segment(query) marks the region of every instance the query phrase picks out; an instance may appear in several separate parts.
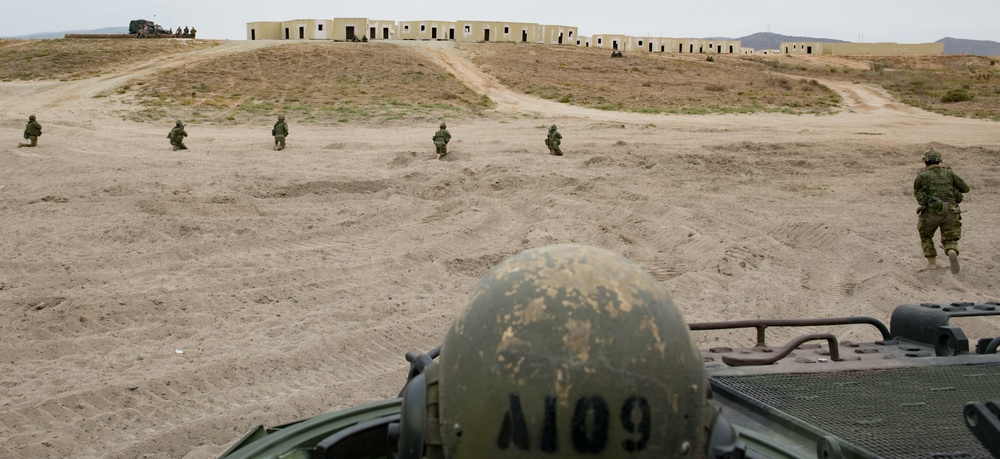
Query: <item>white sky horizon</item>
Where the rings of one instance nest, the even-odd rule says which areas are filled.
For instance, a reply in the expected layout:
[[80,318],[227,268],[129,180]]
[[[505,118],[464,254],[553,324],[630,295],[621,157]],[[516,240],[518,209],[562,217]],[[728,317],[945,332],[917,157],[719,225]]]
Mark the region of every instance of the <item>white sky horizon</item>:
[[936,0],[841,0],[833,2],[770,0],[696,2],[619,0],[612,5],[594,0],[551,0],[544,2],[517,0],[486,4],[455,0],[435,0],[420,3],[409,0],[390,0],[362,2],[333,2],[317,0],[288,0],[278,3],[261,0],[174,0],[170,1],[112,0],[85,2],[77,0],[41,0],[37,11],[18,13],[17,7],[0,17],[0,37],[12,37],[40,33],[127,26],[131,19],[148,19],[171,29],[187,26],[197,28],[199,38],[246,40],[246,23],[303,19],[363,18],[398,21],[438,20],[442,21],[481,20],[538,23],[579,27],[579,35],[612,34],[690,38],[720,37],[737,38],[759,32],[860,42],[928,43],[947,37],[975,40],[1000,41],[1000,28],[996,24],[1000,14],[1000,0],[956,0],[946,3]]

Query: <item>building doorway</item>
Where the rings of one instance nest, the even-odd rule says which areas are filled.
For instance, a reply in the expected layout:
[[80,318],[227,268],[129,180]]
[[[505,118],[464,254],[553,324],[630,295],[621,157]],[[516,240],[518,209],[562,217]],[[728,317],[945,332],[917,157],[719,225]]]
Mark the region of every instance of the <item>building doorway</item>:
[[485,29],[484,32],[484,41],[486,42],[490,41],[490,29]]
[[346,40],[350,41],[354,39],[355,37],[355,27],[353,26],[346,26],[345,30],[346,32],[345,37],[346,35]]
[[300,40],[305,38],[304,35],[304,26],[300,26],[298,29],[298,37]]
[[432,27],[431,30],[431,38],[433,39],[437,39],[437,27]]
[[527,34],[526,30],[522,30],[522,42],[527,42]]

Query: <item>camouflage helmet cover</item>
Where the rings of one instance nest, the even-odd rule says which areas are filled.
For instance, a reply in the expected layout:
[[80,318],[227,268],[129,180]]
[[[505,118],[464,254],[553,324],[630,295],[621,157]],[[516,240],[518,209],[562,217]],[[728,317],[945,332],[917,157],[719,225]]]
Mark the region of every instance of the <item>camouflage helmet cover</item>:
[[928,163],[937,162],[935,163],[939,163],[943,160],[941,154],[932,148],[925,153],[923,157],[923,162]]
[[283,115],[279,115],[277,119],[280,121],[284,121],[285,120],[285,116]]
[[556,125],[553,125],[550,127],[550,131],[554,131],[558,129],[557,128]]
[[446,128],[446,123],[442,122],[440,125],[441,130]]
[[707,433],[715,417],[707,402],[706,379],[701,356],[694,345],[687,326],[666,290],[641,267],[609,251],[567,243],[524,251],[498,265],[479,282],[470,295],[468,305],[448,332],[439,359],[439,417],[445,458],[458,458],[507,456],[521,458],[562,456],[611,457],[698,457],[704,455]]
[[32,121],[36,120],[36,116],[33,114],[29,116],[29,120]]
[[183,127],[184,125],[182,121],[181,120],[177,120],[176,122],[176,126]]

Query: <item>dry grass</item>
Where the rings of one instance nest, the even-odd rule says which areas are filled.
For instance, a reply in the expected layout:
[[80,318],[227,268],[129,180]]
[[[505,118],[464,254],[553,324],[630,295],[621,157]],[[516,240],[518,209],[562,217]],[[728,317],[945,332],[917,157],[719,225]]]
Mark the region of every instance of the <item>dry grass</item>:
[[[828,114],[837,111],[841,98],[816,80],[832,79],[881,85],[904,103],[947,115],[1000,120],[1000,68],[995,59],[972,56],[893,56],[885,57],[712,55],[714,62],[707,62],[704,55],[630,53],[623,59],[611,59],[607,50],[567,46],[485,43],[455,45],[473,62],[514,90],[563,103],[601,109],[647,113],[736,113],[771,112]],[[278,46],[211,59],[132,82],[115,91],[138,102],[144,109],[132,113],[133,119],[154,120],[177,117],[219,123],[239,123],[287,112],[302,122],[332,123],[424,120],[483,115],[491,101],[475,93],[411,48],[390,43],[347,43],[313,42]],[[155,58],[216,45],[212,41],[108,39],[104,40],[0,40],[0,80],[67,80],[94,77]],[[957,102],[944,102],[945,95],[959,93],[972,98]]]
[[[937,56],[872,56],[828,57],[815,58],[792,56],[761,58],[762,62],[780,71],[808,77],[819,77],[874,84],[883,87],[904,103],[930,111],[953,116],[982,118],[1000,121],[1000,65],[995,58],[965,55],[941,55]],[[965,91],[972,99],[958,102],[947,102],[942,99],[952,91]]]
[[169,54],[185,52],[210,46],[216,46],[214,42],[199,40],[152,39],[147,40],[129,39],[90,39],[68,40],[0,40],[0,81],[25,80],[75,80],[98,76],[119,70],[122,66],[126,66]]
[[482,109],[480,97],[438,66],[407,48],[383,43],[308,43],[277,46],[204,62],[159,74],[149,79],[133,82],[130,89],[139,102],[149,109],[134,115],[140,117],[163,118],[169,108],[170,116],[223,123],[238,123],[284,113],[295,117],[298,122],[382,122],[396,120],[430,120],[474,114]]
[[812,80],[773,75],[767,66],[741,56],[713,55],[714,62],[708,62],[705,55],[687,55],[632,53],[623,58],[610,58],[610,52],[604,49],[523,44],[479,44],[459,46],[470,59],[510,88],[548,99],[592,108],[647,113],[750,113],[764,111],[775,111],[795,113],[831,113],[841,101],[837,94]]

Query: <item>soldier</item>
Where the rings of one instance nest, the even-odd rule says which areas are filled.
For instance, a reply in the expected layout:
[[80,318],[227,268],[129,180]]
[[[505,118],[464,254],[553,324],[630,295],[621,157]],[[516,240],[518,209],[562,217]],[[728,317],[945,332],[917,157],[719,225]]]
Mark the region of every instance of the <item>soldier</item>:
[[433,137],[433,139],[439,159],[447,155],[447,145],[452,137],[446,128],[446,124],[442,122],[439,129]]
[[181,120],[177,120],[175,126],[166,137],[170,139],[170,143],[173,147],[173,151],[182,150],[186,150],[187,148],[183,143],[183,138],[188,136],[184,129],[184,125]]
[[181,27],[178,26],[176,33],[177,37],[180,37],[182,33]]
[[958,204],[963,200],[963,193],[968,193],[971,188],[949,167],[941,164],[942,156],[932,148],[924,155],[923,160],[926,167],[921,170],[915,180],[913,185],[914,195],[920,206],[917,211],[918,215],[918,230],[924,255],[929,263],[921,271],[937,269],[936,260],[936,251],[933,240],[936,230],[940,227],[940,238],[944,249],[949,258],[951,272],[955,274],[960,272],[958,242],[961,236],[961,211]]
[[545,143],[548,147],[549,151],[551,155],[559,156],[563,155],[560,148],[560,145],[562,137],[558,131],[556,125],[552,125],[549,130]]
[[36,120],[36,115],[30,115],[23,134],[24,140],[30,140],[30,143],[19,143],[18,147],[35,147],[37,144],[37,140],[40,135],[42,135],[42,127]]
[[189,30],[187,26],[185,26],[183,30],[183,35],[186,36],[189,34]]
[[285,120],[285,115],[279,115],[275,124],[272,130],[272,134],[274,137],[274,151],[280,151],[284,149],[286,145],[285,139],[288,134],[288,126]]
[[190,31],[190,36],[192,39],[196,38],[196,30],[193,26]]

